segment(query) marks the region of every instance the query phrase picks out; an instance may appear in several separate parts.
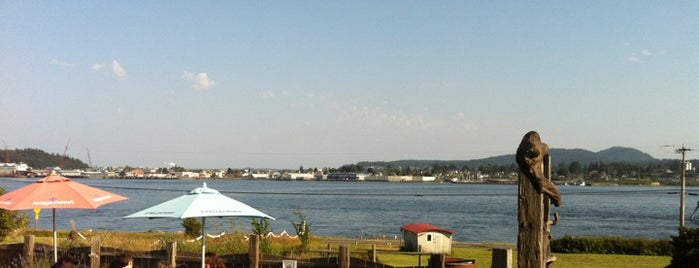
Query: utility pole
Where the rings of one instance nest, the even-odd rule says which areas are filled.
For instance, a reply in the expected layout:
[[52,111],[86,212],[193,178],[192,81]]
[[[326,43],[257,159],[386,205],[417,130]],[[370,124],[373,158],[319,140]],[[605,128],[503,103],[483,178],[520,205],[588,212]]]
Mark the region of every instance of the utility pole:
[[686,192],[685,178],[686,166],[686,152],[694,150],[683,146],[675,151],[682,154],[681,167],[681,180],[680,203],[680,217],[679,215],[680,220],[679,227],[682,228],[685,226],[685,214]]

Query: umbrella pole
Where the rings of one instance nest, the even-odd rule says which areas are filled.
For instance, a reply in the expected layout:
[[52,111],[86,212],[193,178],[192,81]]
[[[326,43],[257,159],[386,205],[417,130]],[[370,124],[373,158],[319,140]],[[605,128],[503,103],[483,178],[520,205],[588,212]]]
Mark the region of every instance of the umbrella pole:
[[205,268],[205,260],[206,242],[205,221],[205,219],[207,218],[203,217],[202,218],[202,244],[201,267],[204,268]]
[[58,261],[57,254],[57,241],[56,222],[56,210],[54,207],[52,210],[53,221],[52,219],[53,229],[53,248],[54,262],[56,262]]

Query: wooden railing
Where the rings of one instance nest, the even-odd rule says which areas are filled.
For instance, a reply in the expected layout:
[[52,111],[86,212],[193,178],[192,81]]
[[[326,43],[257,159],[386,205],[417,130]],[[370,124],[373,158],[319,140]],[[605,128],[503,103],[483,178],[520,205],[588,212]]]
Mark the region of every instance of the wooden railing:
[[[310,250],[312,252],[321,253],[327,257],[303,260],[286,260],[282,257],[265,255],[260,253],[260,236],[250,236],[250,249],[248,254],[239,254],[222,256],[226,266],[258,268],[272,268],[285,267],[284,263],[294,262],[294,267],[305,267],[320,268],[331,267],[348,268],[353,267],[376,268],[394,268],[389,265],[378,263],[377,258],[378,254],[418,255],[417,265],[412,267],[444,268],[449,266],[449,259],[442,254],[436,254],[379,249],[373,243],[368,254],[370,258],[353,258],[349,244],[341,244],[335,251],[329,243],[327,249]],[[188,267],[199,267],[201,255],[192,253],[182,253],[178,254],[176,242],[169,242],[164,250],[145,252],[127,252],[134,256],[134,266],[141,268],[157,268],[161,262],[173,267],[184,264]],[[0,250],[0,262],[13,263],[12,267],[40,267],[35,265],[35,261],[52,256],[52,247],[42,244],[36,245],[34,235],[28,235],[24,237],[24,243],[7,246]],[[119,249],[102,247],[100,237],[96,236],[92,238],[90,247],[71,249],[74,253],[81,255],[81,264],[90,264],[82,267],[99,268],[108,266],[111,261],[115,259],[117,255],[126,251]],[[493,267],[511,268],[511,249],[493,249]],[[422,265],[424,257],[425,266]]]

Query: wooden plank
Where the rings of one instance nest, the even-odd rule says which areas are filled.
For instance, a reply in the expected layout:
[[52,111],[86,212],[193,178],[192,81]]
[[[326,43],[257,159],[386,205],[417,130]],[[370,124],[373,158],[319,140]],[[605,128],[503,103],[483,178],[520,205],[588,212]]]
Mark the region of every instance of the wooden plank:
[[100,260],[101,252],[101,237],[100,236],[96,236],[91,239],[90,259],[90,267],[93,268],[100,268],[101,266]]
[[23,267],[34,267],[34,259],[35,253],[34,255],[35,247],[35,236],[33,235],[25,235],[24,238],[23,255],[22,255],[25,261],[25,266]]
[[250,242],[249,251],[249,264],[251,268],[256,268],[260,267],[260,236],[258,235],[251,235],[250,237],[249,244]]

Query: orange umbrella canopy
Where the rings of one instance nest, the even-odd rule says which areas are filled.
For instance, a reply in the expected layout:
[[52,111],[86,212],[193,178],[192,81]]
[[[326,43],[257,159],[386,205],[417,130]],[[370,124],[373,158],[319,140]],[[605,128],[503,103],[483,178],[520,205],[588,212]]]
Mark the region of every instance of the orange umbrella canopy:
[[103,205],[128,199],[129,198],[76,182],[64,177],[53,174],[31,184],[0,196],[0,209],[11,210],[22,210],[38,208],[75,209],[95,209]]
[[55,213],[56,209],[95,209],[103,205],[128,199],[126,197],[112,193],[79,183],[58,175],[52,172],[51,175],[37,181],[36,182],[0,196],[0,209],[11,210],[23,210],[39,208],[43,209],[45,208],[52,209],[54,261],[58,261],[57,252],[57,244],[56,221]]

